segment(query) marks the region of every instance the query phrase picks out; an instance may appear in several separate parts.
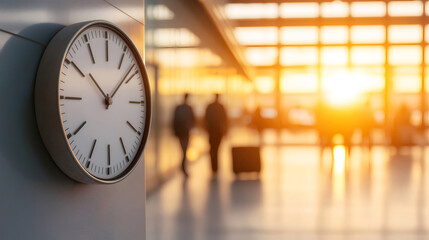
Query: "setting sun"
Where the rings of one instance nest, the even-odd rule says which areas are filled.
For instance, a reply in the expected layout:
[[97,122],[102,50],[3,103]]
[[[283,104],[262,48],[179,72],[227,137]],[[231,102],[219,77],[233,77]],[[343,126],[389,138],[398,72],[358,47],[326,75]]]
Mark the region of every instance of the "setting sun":
[[359,100],[359,97],[363,94],[365,90],[364,81],[361,80],[366,78],[363,75],[344,70],[341,70],[336,72],[329,74],[323,80],[322,86],[324,99],[333,105],[345,105],[353,103]]

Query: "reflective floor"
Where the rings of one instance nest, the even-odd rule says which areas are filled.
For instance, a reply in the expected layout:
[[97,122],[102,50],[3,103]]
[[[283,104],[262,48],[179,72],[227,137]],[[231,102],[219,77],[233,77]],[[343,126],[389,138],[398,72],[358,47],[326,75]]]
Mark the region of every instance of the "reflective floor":
[[[345,155],[345,149],[341,146],[334,147],[333,152],[326,148],[323,152],[318,146],[291,146],[268,143],[262,146],[263,170],[260,176],[250,174],[236,178],[231,172],[230,147],[238,142],[230,136],[221,147],[221,169],[217,178],[213,178],[210,171],[208,155],[204,155],[190,166],[190,177],[186,180],[179,174],[148,196],[147,207],[147,239],[197,240],[285,239],[427,239],[429,235],[429,223],[428,206],[429,202],[428,173],[429,147],[404,148],[399,153],[385,146],[377,146],[370,150],[363,147],[353,147],[349,159]],[[255,137],[233,134],[246,139],[250,145],[255,141]]]

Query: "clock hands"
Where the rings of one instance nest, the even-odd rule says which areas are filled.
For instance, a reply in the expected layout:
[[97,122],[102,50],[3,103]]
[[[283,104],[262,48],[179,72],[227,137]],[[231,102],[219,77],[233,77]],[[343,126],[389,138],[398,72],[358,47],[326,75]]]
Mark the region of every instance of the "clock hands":
[[91,79],[95,84],[99,90],[102,94],[105,99],[106,109],[108,109],[109,105],[111,105],[113,103],[112,99],[108,94],[106,95],[97,82],[94,78],[90,72],[89,75]]
[[105,97],[107,97],[106,95],[97,82],[94,78],[90,72],[89,75],[91,79],[95,84],[101,93],[102,93],[103,97],[107,98]]
[[89,73],[90,78],[97,87],[99,91],[100,91],[104,98],[105,99],[106,109],[108,109],[109,105],[112,105],[113,103],[113,98],[116,93],[127,77],[135,65],[134,63],[129,69],[125,75],[121,80],[119,84],[114,90],[111,96],[108,95],[110,94],[105,94],[105,93],[100,86],[91,73]]
[[125,75],[120,82],[118,86],[117,86],[112,94],[111,98],[113,98],[119,88],[125,80],[128,75],[132,69],[135,65],[134,63],[129,69]]

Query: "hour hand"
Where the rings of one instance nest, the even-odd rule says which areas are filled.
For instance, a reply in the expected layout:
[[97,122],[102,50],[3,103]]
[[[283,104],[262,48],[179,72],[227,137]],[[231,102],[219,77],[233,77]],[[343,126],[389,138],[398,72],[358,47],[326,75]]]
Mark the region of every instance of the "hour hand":
[[94,78],[90,72],[89,75],[91,79],[95,84],[99,90],[102,94],[104,98],[107,98],[107,96],[101,88],[97,82]]
[[102,94],[104,98],[104,102],[106,106],[106,109],[108,109],[109,105],[111,105],[113,103],[112,99],[108,94],[106,95],[99,85],[95,79],[92,75],[91,72],[89,75],[91,79],[95,84],[99,90]]

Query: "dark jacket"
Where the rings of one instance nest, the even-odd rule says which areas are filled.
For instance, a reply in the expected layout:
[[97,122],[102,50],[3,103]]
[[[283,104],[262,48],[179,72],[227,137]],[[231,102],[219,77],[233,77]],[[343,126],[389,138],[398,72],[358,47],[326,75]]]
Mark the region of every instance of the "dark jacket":
[[224,108],[221,103],[215,102],[209,105],[206,110],[206,125],[209,135],[221,137],[222,136],[226,133],[227,129],[227,117],[226,112]]
[[195,117],[192,108],[187,104],[182,104],[178,106],[177,106],[174,113],[174,117],[173,124],[174,134],[179,137],[186,136],[188,136],[190,131],[195,124]]

